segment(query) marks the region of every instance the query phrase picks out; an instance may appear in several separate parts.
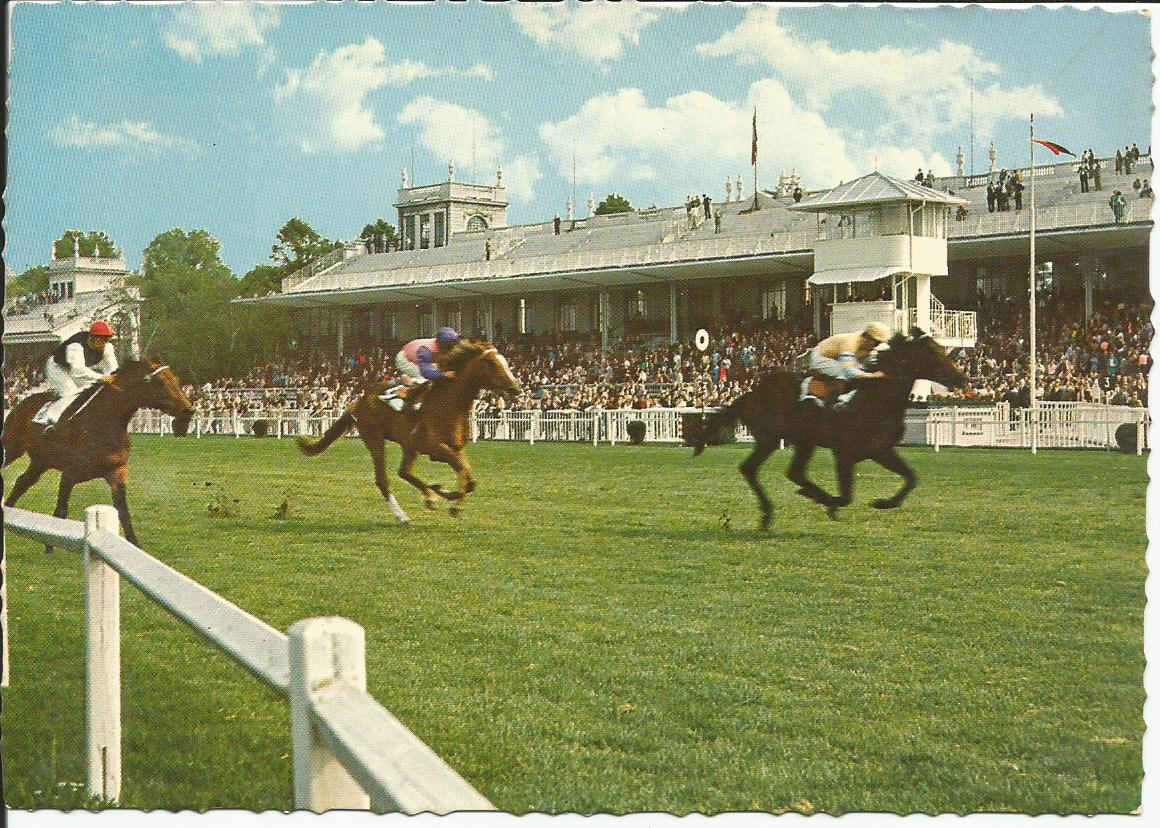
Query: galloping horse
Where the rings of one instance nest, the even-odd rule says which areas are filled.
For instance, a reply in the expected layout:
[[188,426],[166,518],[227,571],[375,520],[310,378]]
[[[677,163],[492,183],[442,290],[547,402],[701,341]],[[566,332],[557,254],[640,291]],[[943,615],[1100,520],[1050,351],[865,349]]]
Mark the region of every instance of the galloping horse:
[[49,469],[59,469],[61,474],[55,517],[67,518],[70,493],[78,483],[101,477],[108,482],[126,539],[136,546],[137,542],[127,505],[126,492],[130,446],[128,423],[139,408],[153,408],[174,416],[174,433],[184,435],[194,412],[191,402],[181,390],[178,378],[168,367],[149,361],[128,360],[113,374],[115,380],[107,385],[98,383],[84,390],[61,416],[58,424],[50,430],[31,420],[41,407],[55,397],[51,392],[37,393],[26,398],[15,406],[4,423],[3,442],[5,468],[27,451],[31,465],[15,482],[3,505],[11,506]]
[[[919,328],[913,328],[909,336],[898,333],[876,354],[877,366],[887,377],[861,381],[852,401],[843,410],[821,409],[814,402],[798,400],[803,375],[779,371],[770,374],[726,408],[710,416],[686,444],[694,446],[696,456],[721,429],[741,420],[757,442],[753,451],[739,469],[759,500],[762,529],[769,529],[774,509],[757,477],[758,469],[783,439],[796,447],[786,476],[800,487],[796,492],[823,505],[831,518],[836,518],[838,508],[851,503],[854,464],[869,458],[904,478],[904,485],[892,498],[876,499],[871,505],[879,509],[897,508],[916,484],[916,475],[894,450],[904,432],[904,415],[915,379],[926,379],[951,387],[966,386],[966,379],[936,342]],[[833,449],[841,495],[833,497],[808,479],[804,471],[817,446]]]
[[[504,357],[490,344],[461,341],[448,356],[446,369],[455,372],[456,378],[435,381],[426,393],[420,412],[396,412],[379,398],[380,386],[371,389],[346,408],[342,416],[317,440],[299,437],[296,444],[307,457],[319,454],[354,426],[371,454],[376,484],[397,519],[404,525],[410,525],[410,519],[399,505],[391,490],[384,464],[384,443],[388,439],[399,444],[403,451],[399,476],[420,490],[428,510],[437,508],[437,496],[453,501],[449,512],[454,516],[461,514],[464,497],[475,489],[476,482],[463,450],[469,436],[468,418],[473,403],[482,389],[489,389],[505,394],[516,394],[521,390]],[[446,463],[458,474],[458,491],[445,493],[438,485],[429,486],[412,472],[419,455],[426,455],[434,461]]]

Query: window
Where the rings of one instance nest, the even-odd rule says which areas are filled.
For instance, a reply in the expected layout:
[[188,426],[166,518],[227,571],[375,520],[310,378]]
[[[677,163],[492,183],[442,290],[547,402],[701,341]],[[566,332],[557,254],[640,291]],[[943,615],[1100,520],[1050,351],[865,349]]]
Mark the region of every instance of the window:
[[444,234],[445,232],[445,214],[441,211],[434,214],[434,246],[439,247],[445,244]]
[[519,334],[529,334],[534,333],[532,307],[529,300],[525,298],[520,298],[517,303],[517,328]]
[[569,333],[577,331],[578,326],[578,313],[577,306],[573,303],[569,302],[561,305],[558,309],[558,330]]
[[416,215],[411,215],[406,217],[405,222],[405,249],[414,249],[416,241]]
[[382,338],[389,340],[397,340],[397,315],[392,312],[384,312],[382,319]]
[[424,311],[420,313],[419,323],[420,321],[420,337],[430,337],[434,335],[435,327],[434,323],[435,317],[431,311]]
[[421,249],[426,249],[430,247],[430,240],[431,228],[430,215],[424,214],[419,217],[419,245]]
[[469,218],[465,229],[470,232],[481,231],[485,230],[489,227],[486,220],[483,216],[475,215]]
[[459,331],[461,330],[462,322],[462,303],[457,302],[447,306],[445,312],[445,325]]
[[1045,261],[1037,265],[1037,290],[1049,292],[1053,289],[1053,261]]
[[647,318],[647,302],[644,290],[637,290],[634,295],[630,295],[629,318]]
[[784,320],[786,316],[786,302],[787,290],[785,281],[780,281],[763,289],[762,294],[762,319]]

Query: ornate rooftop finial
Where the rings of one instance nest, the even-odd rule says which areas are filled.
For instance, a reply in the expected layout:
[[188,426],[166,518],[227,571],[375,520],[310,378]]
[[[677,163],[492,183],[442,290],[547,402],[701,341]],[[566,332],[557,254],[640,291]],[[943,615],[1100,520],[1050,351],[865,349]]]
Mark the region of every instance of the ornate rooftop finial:
[[965,157],[961,146],[960,144],[956,156],[956,167],[958,176],[964,176],[964,165]]
[[502,167],[497,167],[497,182],[496,186],[499,188],[504,186],[503,181],[503,172]]
[[567,219],[570,221],[574,220],[574,206],[572,198],[569,196],[566,202],[566,211]]
[[743,201],[743,181],[741,175],[738,175],[736,182],[736,187],[737,201]]
[[727,178],[725,184],[725,202],[728,203],[732,200],[732,187],[733,189],[732,181]]
[[588,210],[587,217],[592,217],[595,213],[596,202],[595,201],[594,194],[590,192],[587,202],[587,208]]
[[992,139],[988,150],[989,166],[989,173],[994,171],[997,154],[994,144]]
[[454,160],[450,161],[448,166],[449,174],[449,181],[455,181],[455,165]]
[[401,188],[407,189],[409,185],[408,174],[406,169],[404,168],[401,174]]

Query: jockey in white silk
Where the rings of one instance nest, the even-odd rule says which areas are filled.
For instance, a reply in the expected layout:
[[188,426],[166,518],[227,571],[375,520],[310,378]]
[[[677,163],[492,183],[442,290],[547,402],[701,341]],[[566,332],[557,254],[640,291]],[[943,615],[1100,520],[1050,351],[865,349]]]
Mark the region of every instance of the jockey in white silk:
[[62,342],[47,359],[45,365],[45,378],[60,397],[49,405],[35,420],[50,426],[56,423],[76,394],[97,382],[111,382],[118,365],[111,339],[115,336],[114,331],[104,321],[95,321],[87,332],[83,331]]

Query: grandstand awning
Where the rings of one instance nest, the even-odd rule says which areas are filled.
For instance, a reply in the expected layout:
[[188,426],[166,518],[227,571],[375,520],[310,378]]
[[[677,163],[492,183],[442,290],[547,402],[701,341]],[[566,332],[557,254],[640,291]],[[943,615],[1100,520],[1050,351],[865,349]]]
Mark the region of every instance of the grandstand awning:
[[870,267],[866,268],[848,268],[829,270],[816,272],[807,279],[808,283],[814,285],[823,285],[842,284],[856,282],[871,282],[888,277],[903,271],[896,267]]

